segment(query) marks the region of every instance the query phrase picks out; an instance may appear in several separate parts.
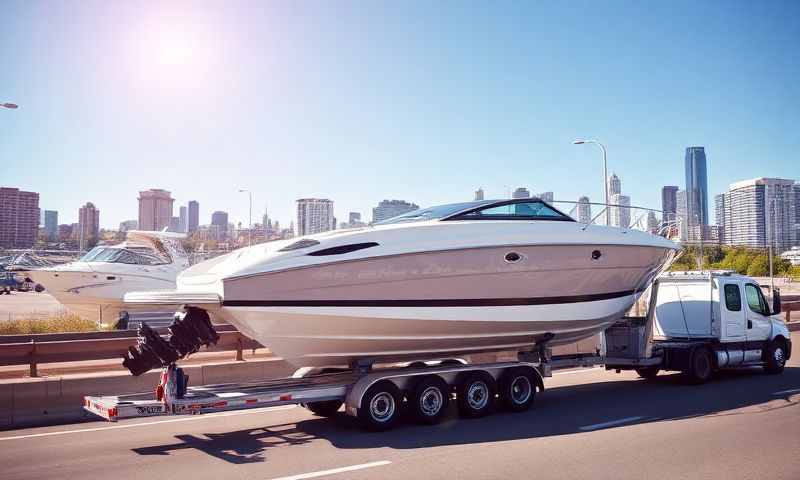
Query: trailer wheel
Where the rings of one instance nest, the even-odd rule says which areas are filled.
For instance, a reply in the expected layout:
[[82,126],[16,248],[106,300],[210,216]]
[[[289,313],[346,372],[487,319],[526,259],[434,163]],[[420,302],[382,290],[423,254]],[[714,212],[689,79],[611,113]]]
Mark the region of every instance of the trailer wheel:
[[764,371],[769,374],[779,374],[783,372],[786,361],[785,343],[779,339],[775,339],[770,342],[767,348],[766,355],[766,363],[764,367]]
[[491,413],[497,389],[496,384],[492,376],[485,372],[481,371],[477,371],[468,374],[459,382],[457,395],[458,401],[459,411],[462,417],[473,418],[485,416]]
[[707,347],[699,347],[694,350],[691,356],[689,370],[686,372],[691,383],[701,385],[711,379],[714,371],[714,365],[711,353],[712,353]]
[[506,406],[513,412],[520,412],[528,410],[534,402],[536,391],[536,380],[534,375],[530,368],[520,367],[508,370],[501,379],[500,384],[500,396]]
[[343,404],[343,401],[339,400],[331,400],[325,401],[311,402],[303,405],[305,407],[317,416],[326,417],[331,417],[335,415]]
[[647,367],[642,367],[635,370],[639,377],[644,379],[649,380],[655,379],[658,375],[660,371],[660,367],[656,366],[649,366]]
[[358,416],[363,426],[369,430],[376,431],[380,431],[387,430],[395,424],[400,416],[401,396],[399,389],[390,380],[382,380],[371,386],[365,393],[361,401]]
[[409,407],[416,421],[423,424],[435,424],[441,421],[446,412],[450,397],[450,388],[442,378],[436,375],[431,375],[423,378],[417,383],[412,394],[409,398]]

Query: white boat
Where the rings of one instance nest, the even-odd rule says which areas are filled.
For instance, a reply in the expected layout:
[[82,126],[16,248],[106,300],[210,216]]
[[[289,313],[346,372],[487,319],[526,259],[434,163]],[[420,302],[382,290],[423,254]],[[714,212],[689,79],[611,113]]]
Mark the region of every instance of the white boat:
[[392,361],[413,358],[442,358],[489,352],[525,350],[544,340],[551,345],[570,343],[591,336],[618,321],[656,276],[672,262],[681,248],[673,242],[645,232],[579,223],[537,198],[463,203],[418,210],[369,227],[336,231],[248,247],[196,265],[179,275],[175,292],[139,292],[126,295],[126,301],[135,304],[183,304],[190,307],[185,319],[208,314],[214,322],[227,322],[296,365],[337,365],[367,359]]
[[[125,242],[115,245],[97,246],[76,261],[56,266],[31,270],[28,275],[35,281],[43,285],[48,293],[70,310],[82,317],[102,323],[112,323],[118,320],[120,312],[127,309],[122,301],[126,292],[156,289],[176,289],[175,281],[179,273],[189,266],[189,260],[179,242],[186,235],[177,233],[142,231],[128,231]],[[165,305],[160,308],[165,312],[170,307]]]

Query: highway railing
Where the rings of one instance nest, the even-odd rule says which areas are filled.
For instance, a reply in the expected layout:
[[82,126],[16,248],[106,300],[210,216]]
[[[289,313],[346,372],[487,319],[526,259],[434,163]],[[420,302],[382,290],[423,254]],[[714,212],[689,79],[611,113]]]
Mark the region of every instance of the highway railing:
[[[97,360],[122,359],[130,346],[137,345],[136,331],[111,331],[103,332],[41,334],[14,335],[0,336],[0,366],[29,365],[31,378],[38,376],[38,364]],[[259,343],[242,334],[230,325],[220,325],[215,327],[220,336],[218,343],[205,348],[201,352],[235,352],[235,360],[243,360],[243,350],[263,348]],[[166,335],[167,329],[155,329],[159,334]]]

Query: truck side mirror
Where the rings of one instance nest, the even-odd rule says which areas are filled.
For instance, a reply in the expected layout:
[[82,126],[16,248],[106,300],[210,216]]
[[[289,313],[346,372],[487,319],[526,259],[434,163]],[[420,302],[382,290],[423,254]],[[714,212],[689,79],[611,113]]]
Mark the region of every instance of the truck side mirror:
[[776,289],[772,292],[772,314],[775,315],[781,313],[781,305],[780,290]]

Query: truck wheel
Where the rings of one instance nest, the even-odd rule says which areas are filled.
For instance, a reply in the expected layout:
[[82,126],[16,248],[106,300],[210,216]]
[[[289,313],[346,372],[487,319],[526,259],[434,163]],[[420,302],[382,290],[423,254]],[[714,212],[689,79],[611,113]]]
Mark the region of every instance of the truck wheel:
[[694,350],[692,354],[689,369],[686,373],[691,383],[699,385],[704,383],[711,379],[714,371],[714,365],[712,357],[712,353],[708,348],[700,347]]
[[496,383],[491,375],[482,371],[469,373],[459,383],[457,396],[459,409],[461,416],[471,418],[475,418],[488,415],[492,410],[497,388]]
[[506,406],[513,412],[521,412],[529,409],[532,404],[533,404],[536,392],[536,382],[533,372],[528,368],[523,367],[521,368],[514,368],[505,373],[501,379],[500,384],[500,396]]
[[779,339],[771,341],[767,348],[766,355],[766,363],[764,367],[764,371],[769,374],[779,374],[783,372],[786,361],[785,343]]
[[656,366],[649,366],[647,367],[642,367],[635,370],[639,377],[649,380],[655,379],[660,371],[660,367]]
[[382,380],[371,386],[365,393],[360,403],[360,407],[358,413],[358,417],[364,427],[369,430],[376,431],[382,431],[390,429],[397,421],[400,415],[400,403],[401,397],[399,389],[390,380]]
[[424,424],[436,424],[441,420],[446,412],[450,397],[450,389],[446,382],[440,377],[435,375],[431,375],[423,378],[417,383],[412,394],[409,398],[409,407],[414,418],[418,422]]
[[309,410],[317,416],[326,417],[331,417],[335,415],[343,404],[342,400],[331,400],[325,401],[311,402],[303,405]]

